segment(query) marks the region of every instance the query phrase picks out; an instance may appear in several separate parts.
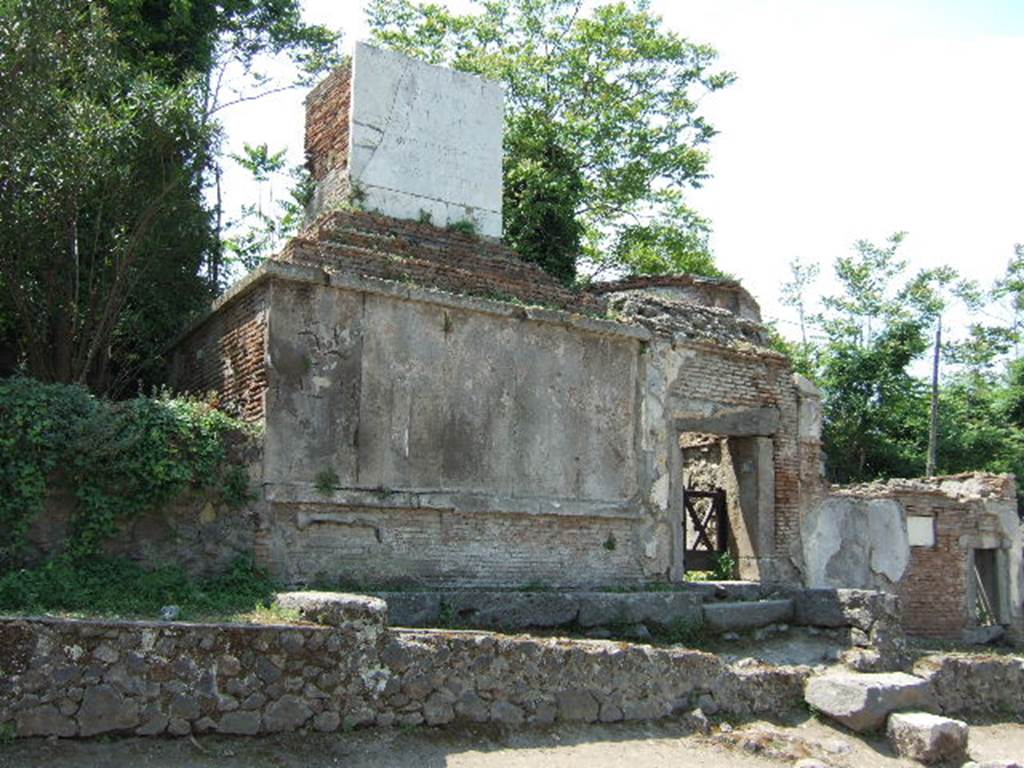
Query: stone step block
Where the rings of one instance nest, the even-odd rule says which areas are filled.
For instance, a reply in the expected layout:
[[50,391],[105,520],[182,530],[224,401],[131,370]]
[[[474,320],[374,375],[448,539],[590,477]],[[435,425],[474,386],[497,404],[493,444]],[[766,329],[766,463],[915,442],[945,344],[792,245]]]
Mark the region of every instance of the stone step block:
[[776,623],[787,622],[792,619],[794,607],[792,599],[779,599],[735,602],[705,603],[703,607],[704,626],[717,633],[741,631],[763,627]]
[[863,732],[879,730],[885,723],[887,716],[898,710],[928,708],[931,697],[931,687],[928,680],[901,672],[877,673],[838,672],[815,676],[808,681],[805,691],[805,702],[854,731]]
[[766,587],[759,582],[749,581],[734,580],[730,581],[702,581],[686,582],[685,591],[698,593],[706,602],[723,600],[734,601],[753,601],[758,600],[765,596]]
[[630,624],[643,624],[655,628],[666,628],[681,624],[689,626],[701,625],[703,618],[700,595],[687,592],[666,592],[620,593],[578,593],[579,605],[578,625],[588,627]]
[[965,757],[968,744],[969,729],[965,722],[925,712],[892,713],[888,719],[887,734],[898,755],[927,764],[960,761]]

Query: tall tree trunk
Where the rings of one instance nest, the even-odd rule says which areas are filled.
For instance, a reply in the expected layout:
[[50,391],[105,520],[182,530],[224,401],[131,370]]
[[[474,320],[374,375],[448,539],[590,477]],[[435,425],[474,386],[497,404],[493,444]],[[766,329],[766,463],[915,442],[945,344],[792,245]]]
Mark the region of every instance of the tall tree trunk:
[[937,322],[933,362],[931,400],[930,420],[928,450],[926,466],[926,477],[933,477],[936,473],[938,441],[939,399],[939,369],[941,345],[942,322],[941,315]]

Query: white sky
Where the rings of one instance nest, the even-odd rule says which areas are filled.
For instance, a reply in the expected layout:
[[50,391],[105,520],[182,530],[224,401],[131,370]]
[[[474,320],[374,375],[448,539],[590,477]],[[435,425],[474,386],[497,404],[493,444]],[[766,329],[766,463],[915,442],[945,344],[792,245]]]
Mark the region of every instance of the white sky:
[[[712,244],[719,266],[741,279],[760,301],[766,317],[784,319],[781,330],[793,336],[792,314],[775,299],[793,256],[821,263],[823,276],[859,237],[879,241],[898,229],[910,232],[902,250],[914,267],[948,264],[987,284],[1002,272],[1016,242],[1024,241],[1024,0],[652,0],[670,29],[719,49],[721,67],[738,73],[738,83],[703,100],[702,110],[721,133],[711,142],[711,179],[688,199],[715,226]],[[239,151],[243,141],[288,149],[292,163],[302,162],[303,91],[291,91],[227,109],[222,113],[230,151]],[[306,0],[306,18],[344,30],[346,42],[367,37],[361,0]],[[256,191],[239,170],[228,168],[223,185],[228,211],[254,199]]]

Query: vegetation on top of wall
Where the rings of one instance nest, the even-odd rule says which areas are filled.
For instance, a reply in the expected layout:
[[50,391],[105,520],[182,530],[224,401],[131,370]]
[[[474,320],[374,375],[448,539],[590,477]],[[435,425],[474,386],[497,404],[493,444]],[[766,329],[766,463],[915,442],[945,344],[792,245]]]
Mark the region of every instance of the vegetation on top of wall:
[[244,467],[231,458],[231,446],[253,438],[253,428],[204,401],[161,394],[116,403],[96,398],[82,386],[44,383],[29,378],[15,377],[0,381],[0,573],[18,565],[31,519],[43,512],[47,495],[58,485],[72,494],[75,503],[64,554],[72,560],[92,556],[115,530],[118,522],[165,504],[187,489],[205,489],[219,492],[225,504],[238,507],[250,494]]
[[272,606],[277,587],[267,574],[244,559],[237,560],[222,574],[206,579],[191,578],[181,567],[168,565],[150,569],[123,559],[98,556],[76,561],[61,557],[33,569],[12,571],[0,577],[0,612],[27,615],[54,613],[70,616],[136,618],[157,619],[163,607],[173,605],[180,609],[180,620],[208,620],[279,621],[294,618],[272,611]]

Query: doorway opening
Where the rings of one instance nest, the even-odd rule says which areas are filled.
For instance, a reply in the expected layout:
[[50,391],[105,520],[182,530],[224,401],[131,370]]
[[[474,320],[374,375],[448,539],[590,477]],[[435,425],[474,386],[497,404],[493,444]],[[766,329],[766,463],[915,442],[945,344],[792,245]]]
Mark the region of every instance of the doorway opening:
[[774,476],[772,439],[761,436],[743,436],[696,432],[681,432],[678,439],[681,456],[681,511],[684,571],[709,571],[717,579],[733,578],[759,580],[764,577],[763,558],[771,556],[770,549],[774,534]]

